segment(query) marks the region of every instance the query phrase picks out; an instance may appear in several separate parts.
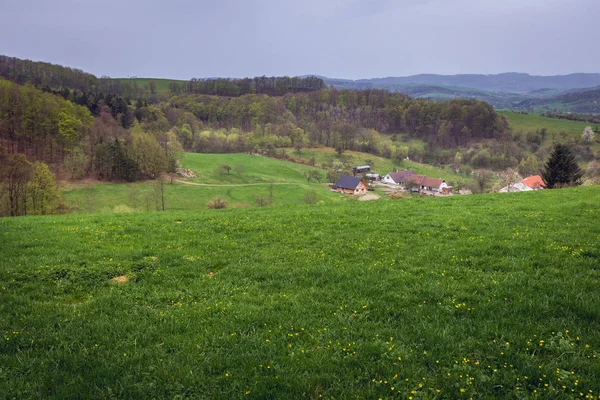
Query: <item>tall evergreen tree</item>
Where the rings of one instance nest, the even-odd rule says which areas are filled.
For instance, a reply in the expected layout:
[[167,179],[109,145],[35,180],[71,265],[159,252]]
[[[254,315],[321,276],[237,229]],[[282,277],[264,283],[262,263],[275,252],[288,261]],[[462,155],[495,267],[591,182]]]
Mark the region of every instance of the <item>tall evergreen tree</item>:
[[580,185],[580,180],[583,174],[570,149],[565,145],[560,143],[555,145],[552,153],[542,172],[542,178],[546,184],[546,188],[552,189],[558,187],[571,186]]

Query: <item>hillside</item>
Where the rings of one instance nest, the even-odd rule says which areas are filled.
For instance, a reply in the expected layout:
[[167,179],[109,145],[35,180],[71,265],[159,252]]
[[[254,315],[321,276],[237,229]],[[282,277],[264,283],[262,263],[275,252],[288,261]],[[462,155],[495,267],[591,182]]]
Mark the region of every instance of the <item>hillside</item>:
[[394,77],[351,80],[328,78],[323,78],[326,84],[342,84],[348,87],[364,85],[370,85],[374,87],[410,85],[456,86],[496,92],[517,93],[526,93],[544,89],[563,90],[600,86],[600,74],[578,73],[566,75],[548,76],[537,76],[524,73],[503,73],[494,75],[472,74],[446,75],[424,74],[405,77]]
[[[271,183],[273,183],[273,207],[286,207],[304,204],[307,192],[314,194],[314,202],[322,202],[329,203],[344,200],[339,194],[333,193],[326,187],[325,180],[320,183],[313,181],[309,184],[303,175],[305,171],[318,170],[324,178],[326,172],[321,169],[271,158],[241,154],[206,154],[186,153],[183,166],[194,171],[198,177],[191,179],[181,179],[173,184],[169,183],[165,184],[166,209],[171,210],[182,210],[191,211],[204,210],[208,201],[218,196],[227,201],[229,208],[239,208],[258,207],[257,198],[271,199]],[[136,210],[141,211],[155,211],[155,184],[151,182],[127,183],[75,182],[65,184],[63,188],[63,196],[78,212],[105,213]],[[216,171],[222,165],[230,165],[232,168],[229,174]]]
[[321,77],[325,83],[334,87],[354,90],[381,89],[408,94],[413,97],[439,101],[443,101],[460,98],[469,98],[484,101],[498,109],[531,111],[552,110],[586,113],[598,113],[598,86],[600,86],[600,74],[573,74],[561,76],[534,76],[527,74],[508,73],[495,75],[417,75],[413,76],[351,80]]
[[267,209],[113,215],[0,218],[0,250],[0,333],[0,390],[7,398],[155,398],[159,397],[266,398],[410,398],[597,398],[599,383],[600,315],[598,223],[600,188],[593,187],[536,192],[449,198]]

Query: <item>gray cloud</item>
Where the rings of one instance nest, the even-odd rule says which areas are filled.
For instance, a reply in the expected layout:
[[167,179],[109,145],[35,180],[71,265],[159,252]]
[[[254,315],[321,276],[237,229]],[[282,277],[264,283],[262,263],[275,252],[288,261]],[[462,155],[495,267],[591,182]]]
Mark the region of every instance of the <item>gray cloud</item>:
[[219,76],[293,75],[310,73],[349,78],[407,75],[421,73],[492,73],[515,71],[537,74],[562,74],[574,72],[598,72],[600,53],[595,51],[599,35],[595,27],[600,5],[597,0],[488,0],[333,0],[325,2],[321,0],[254,0],[193,1],[189,0],[106,0],[102,2],[75,0],[0,0],[0,15],[4,16],[0,29],[0,52],[9,55],[63,64],[83,69],[99,75],[169,77],[187,79],[192,77]]

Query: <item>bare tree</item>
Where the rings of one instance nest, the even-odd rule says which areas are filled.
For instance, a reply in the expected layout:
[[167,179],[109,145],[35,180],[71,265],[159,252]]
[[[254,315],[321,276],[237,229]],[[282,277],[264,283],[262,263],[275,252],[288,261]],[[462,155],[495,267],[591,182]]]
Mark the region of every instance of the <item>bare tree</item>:
[[492,178],[492,174],[487,170],[477,170],[474,174],[474,181],[476,190],[482,195],[488,188],[490,184]]
[[516,168],[508,168],[503,171],[499,175],[499,181],[495,187],[494,186],[494,191],[498,191],[503,188],[507,187],[510,193],[510,187],[516,183],[521,181],[523,179]]
[[166,211],[165,196],[165,183],[164,178],[160,177],[154,181],[153,186],[153,194],[156,210],[161,211]]

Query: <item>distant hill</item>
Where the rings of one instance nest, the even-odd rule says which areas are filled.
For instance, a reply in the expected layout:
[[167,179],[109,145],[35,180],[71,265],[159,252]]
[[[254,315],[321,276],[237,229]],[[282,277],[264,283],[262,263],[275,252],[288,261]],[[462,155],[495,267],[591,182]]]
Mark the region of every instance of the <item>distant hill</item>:
[[324,78],[325,83],[343,86],[350,88],[404,86],[413,85],[455,86],[471,88],[488,91],[512,93],[527,93],[544,89],[563,90],[600,86],[600,73],[578,73],[566,75],[550,76],[537,76],[524,73],[503,73],[494,75],[473,74],[447,75],[423,74],[405,77],[390,77],[353,80],[330,78]]
[[424,74],[405,77],[391,77],[354,80],[320,77],[326,84],[339,88],[360,90],[369,89],[380,89],[408,94],[412,97],[441,101],[459,98],[469,98],[486,101],[498,109],[525,110],[554,110],[574,112],[600,113],[600,73],[580,73],[558,76],[536,76],[523,73],[504,73],[495,75],[470,74],[466,75],[442,75]]

